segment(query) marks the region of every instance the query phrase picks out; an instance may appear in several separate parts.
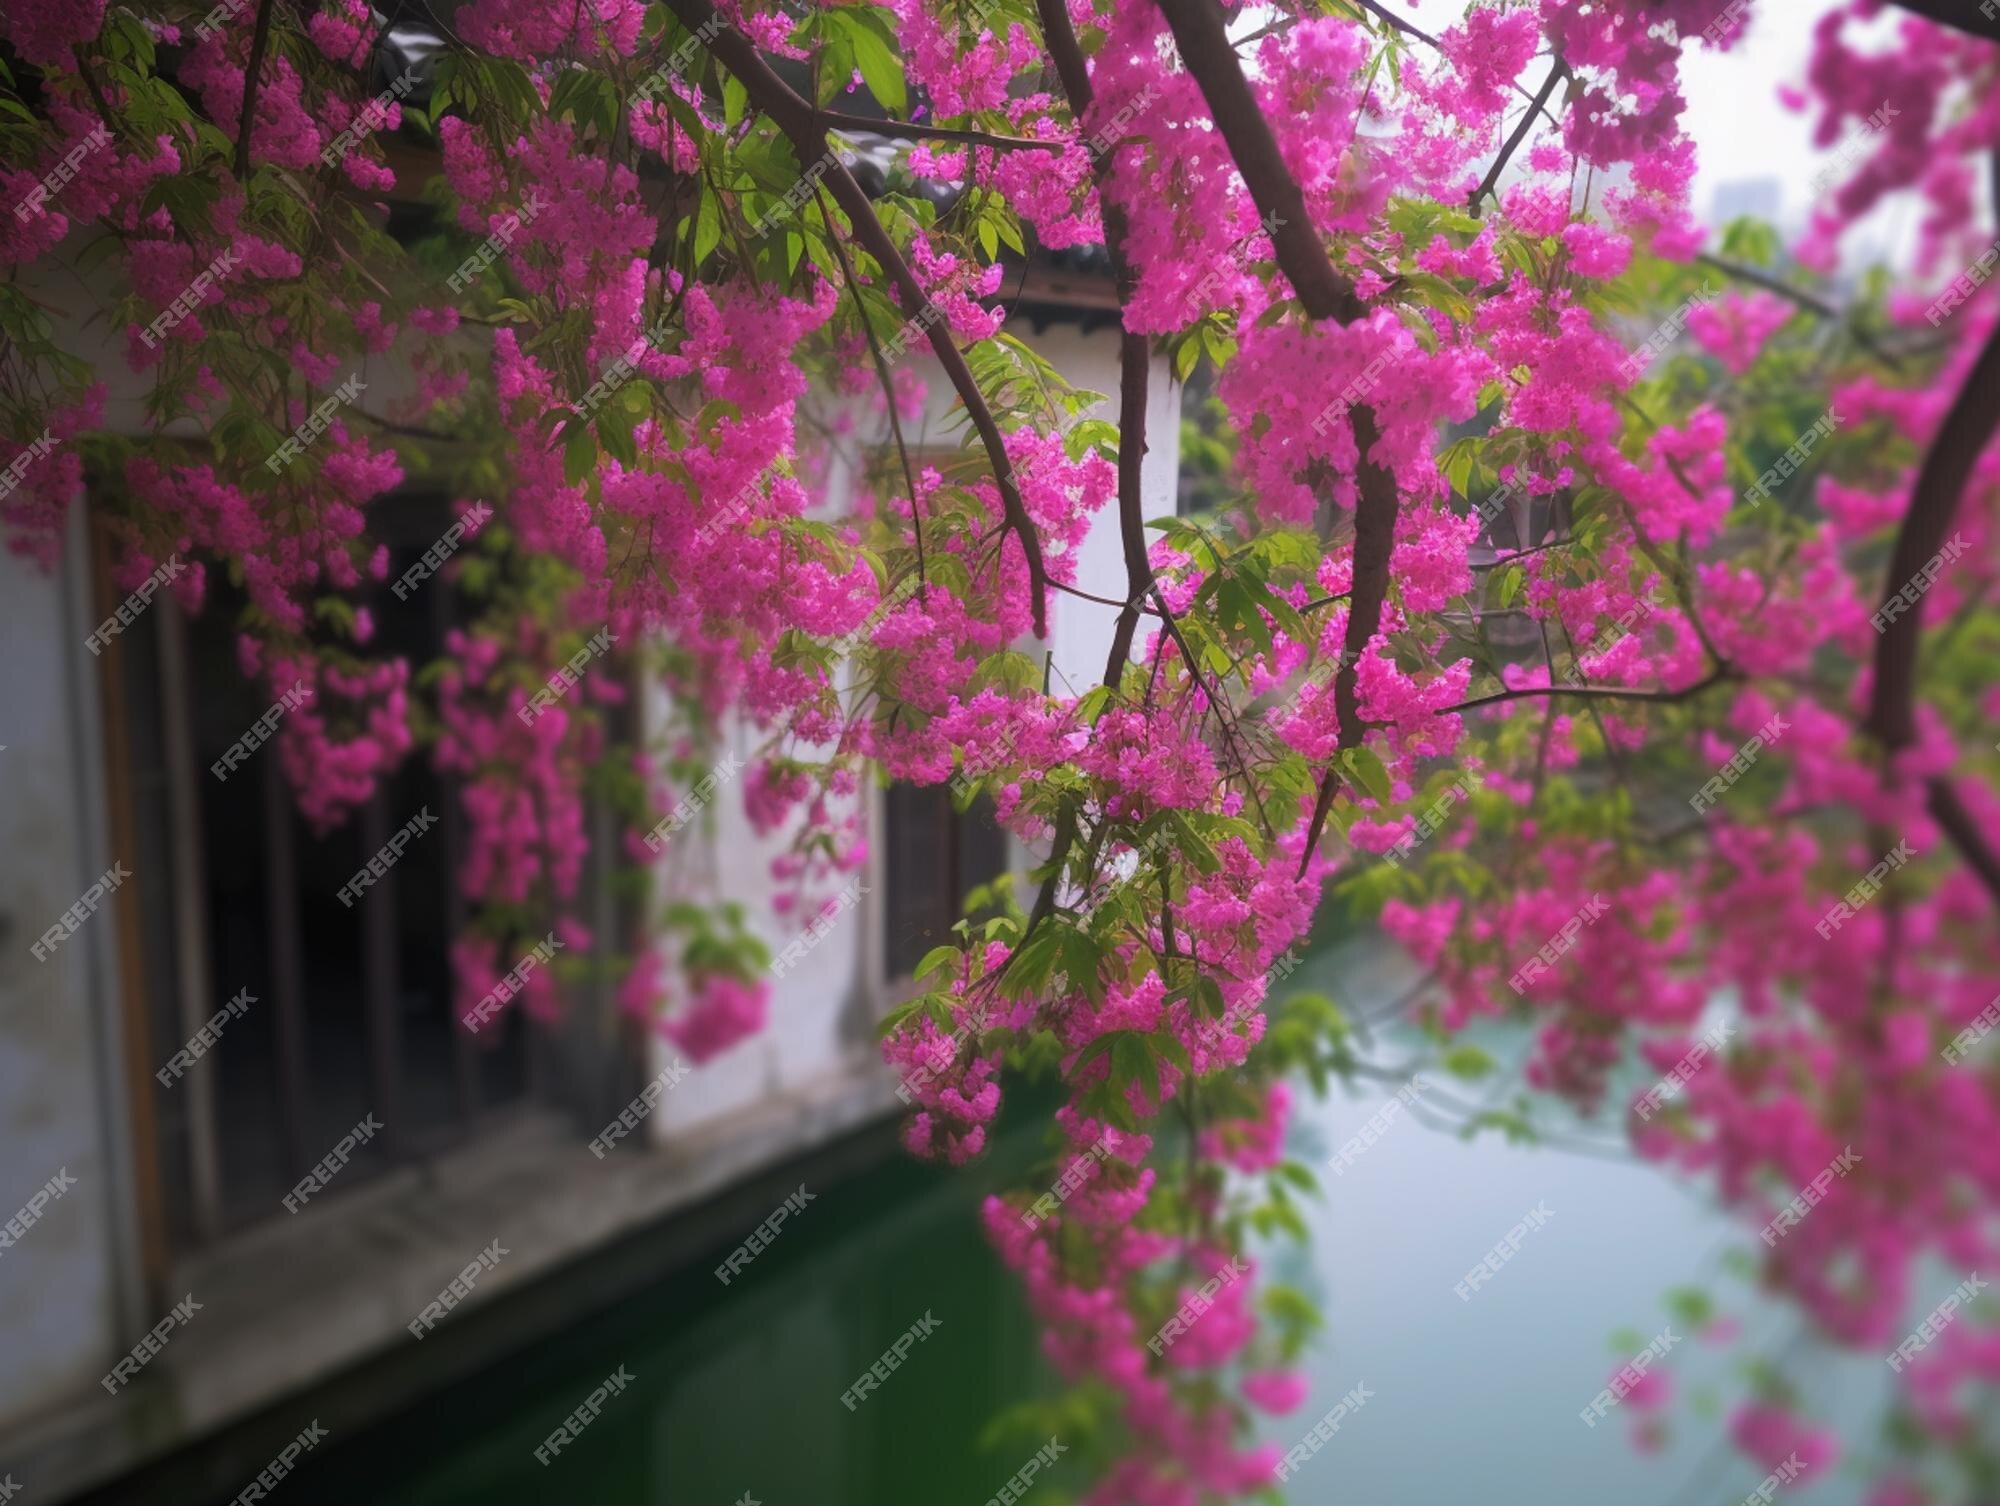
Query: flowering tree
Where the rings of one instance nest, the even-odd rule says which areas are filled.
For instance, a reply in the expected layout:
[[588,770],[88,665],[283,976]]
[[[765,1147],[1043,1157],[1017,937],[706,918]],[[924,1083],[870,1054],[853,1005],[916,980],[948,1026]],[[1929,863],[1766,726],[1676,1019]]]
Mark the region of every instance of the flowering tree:
[[[994,885],[886,1027],[884,1051],[914,1100],[908,1148],[955,1164],[980,1153],[1008,1067],[1062,1078],[1048,1182],[984,1210],[1103,1455],[1091,1502],[1193,1506],[1270,1486],[1280,1458],[1251,1444],[1247,1410],[1296,1407],[1311,1307],[1247,1277],[1252,1237],[1292,1228],[1306,1171],[1281,1157],[1290,1075],[1366,1071],[1331,1001],[1267,998],[1324,899],[1374,917],[1429,970],[1414,1005],[1449,1070],[1491,1070],[1452,1034],[1482,1016],[1533,1030],[1530,1087],[1625,1121],[1637,1152],[1702,1179],[1756,1231],[1763,1272],[1835,1340],[1879,1348],[1901,1334],[1920,1256],[1970,1268],[1996,1255],[2000,1079],[1977,1043],[2000,1012],[1993,580],[2000,348],[1979,199],[2000,142],[2000,21],[1967,0],[1829,8],[1793,104],[1853,149],[1791,260],[1747,221],[1717,238],[1691,218],[1679,57],[1740,38],[1746,0],[1482,4],[1433,35],[1373,0],[1320,0],[1233,16],[1201,0],[913,0],[781,9],[707,0],[472,0],[445,14],[421,106],[408,74],[381,88],[382,21],[354,0],[111,7],[102,0],[24,0],[5,9],[0,425],[10,546],[50,564],[86,472],[103,485],[122,587],[160,580],[191,610],[218,569],[243,590],[240,665],[285,703],[278,751],[309,820],[339,824],[417,744],[462,780],[472,925],[452,942],[465,1009],[557,918],[571,943],[591,792],[628,824],[619,860],[643,869],[732,774],[714,752],[725,717],[767,734],[740,790],[758,827],[796,834],[779,873],[796,920],[862,862],[857,792],[878,775],[979,794],[1040,859],[1022,903]],[[625,960],[623,999],[700,1058],[761,1027],[765,956],[734,913],[681,894]],[[388,568],[370,513],[439,434],[463,516],[434,551],[480,612],[431,667],[374,650],[363,596]],[[1000,327],[1001,261],[1029,241],[1106,246],[1123,315],[1115,424]],[[1909,1365],[1874,1505],[1940,1500],[1995,1465],[1969,1409],[2000,1371],[1994,1333],[1965,1318]],[[1205,514],[1149,522],[1140,501],[1149,369],[1213,367],[1229,500]],[[57,343],[32,270],[52,266],[98,289],[146,395],[142,438],[107,433],[102,375]],[[1843,232],[1892,193],[1923,205],[1914,284],[1829,291]],[[680,718],[664,747],[613,747],[596,657],[652,643]],[[887,423],[895,481],[836,514],[822,484],[840,427],[806,419],[827,392]],[[1032,649],[1058,610],[1116,614],[1101,684],[1058,694]],[[1826,1467],[1832,1452],[1775,1378],[1735,1419],[1746,1452]],[[411,139],[436,141],[444,229],[397,240],[376,207]],[[918,467],[902,439],[922,392],[906,350],[928,349],[968,426],[951,464]],[[1105,602],[1079,589],[1074,547],[1100,510],[1115,514],[1128,594]],[[358,356],[396,350],[414,381],[392,413],[352,383]],[[885,190],[865,192],[841,142],[865,131],[901,144]],[[1671,1085],[1607,1105],[1610,1070],[1636,1055]],[[1700,1017],[1719,992],[1735,999],[1733,1038],[1707,1046]],[[556,973],[537,970],[522,996],[555,1008]]]

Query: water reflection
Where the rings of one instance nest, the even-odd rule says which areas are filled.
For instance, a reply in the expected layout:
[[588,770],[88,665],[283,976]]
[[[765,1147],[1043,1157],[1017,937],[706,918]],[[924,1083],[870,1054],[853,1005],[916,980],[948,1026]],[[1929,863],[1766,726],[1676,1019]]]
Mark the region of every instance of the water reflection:
[[[1034,1117],[1023,1112],[990,1161],[967,1176],[916,1166],[895,1153],[873,1170],[821,1192],[725,1290],[706,1263],[485,1372],[424,1407],[347,1444],[285,1482],[299,1503],[368,1501],[383,1506],[492,1506],[559,1500],[593,1506],[731,1506],[746,1494],[773,1505],[986,1500],[1017,1464],[978,1447],[978,1436],[994,1414],[1041,1383],[1035,1341],[1012,1280],[996,1264],[977,1229],[977,1199],[1027,1168],[1040,1139]],[[929,1311],[940,1325],[852,1414],[839,1399],[887,1345]],[[533,1452],[621,1364],[633,1379],[546,1468]]]
[[[1514,1506],[1736,1506],[1758,1480],[1720,1441],[1744,1353],[1781,1358],[1798,1327],[1789,1308],[1748,1305],[1748,1288],[1722,1273],[1720,1253],[1746,1240],[1689,1189],[1648,1166],[1482,1138],[1472,1145],[1404,1118],[1337,1176],[1325,1163],[1396,1091],[1393,1085],[1300,1108],[1291,1152],[1320,1172],[1326,1195],[1308,1208],[1313,1244],[1267,1250],[1264,1273],[1310,1292],[1329,1322],[1309,1361],[1315,1389],[1304,1409],[1265,1428],[1269,1440],[1287,1447],[1357,1383],[1372,1396],[1291,1482],[1294,1506]],[[1014,1282],[996,1263],[976,1228],[978,1198],[1028,1176],[1045,1116],[1018,1104],[989,1161],[959,1174],[915,1166],[898,1156],[823,1192],[727,1290],[705,1262],[339,1447],[285,1482],[294,1501],[413,1506],[497,1506],[554,1500],[596,1506],[728,1506],[747,1495],[770,1506],[980,1506],[1026,1456],[1018,1444],[983,1451],[978,1436],[997,1411],[1050,1384]],[[1667,1360],[1676,1398],[1672,1439],[1655,1455],[1636,1454],[1619,1411],[1592,1429],[1578,1418],[1622,1358],[1611,1336],[1641,1345],[1669,1322],[1664,1292],[1703,1282],[1744,1320],[1744,1342],[1725,1351],[1684,1335]],[[1807,1399],[1848,1421],[1850,1445],[1868,1443],[1883,1393],[1878,1359],[1812,1364]],[[1310,961],[1293,984],[1354,1001],[1393,998],[1398,981],[1371,955],[1342,949]],[[839,1399],[892,1340],[929,1311],[942,1325],[852,1415]],[[532,1452],[620,1364],[634,1380],[547,1470]],[[1453,1286],[1537,1203],[1552,1216],[1489,1281],[1462,1301]],[[1851,1478],[1793,1491],[1804,1506],[1852,1506],[1862,1494]],[[1375,1057],[1408,1060],[1418,1041],[1377,1032]],[[1495,1033],[1488,1044],[1505,1061],[1520,1039]],[[1605,1127],[1569,1125],[1577,1137],[1609,1138]]]
[[[1728,1270],[1727,1251],[1756,1245],[1689,1185],[1637,1160],[1511,1144],[1490,1132],[1469,1143],[1405,1114],[1338,1175],[1325,1164],[1395,1093],[1395,1085],[1302,1108],[1289,1148],[1320,1175],[1326,1196],[1308,1207],[1312,1245],[1276,1248],[1267,1272],[1312,1294],[1328,1325],[1309,1362],[1314,1394],[1300,1413],[1269,1425],[1265,1436],[1287,1448],[1358,1382],[1375,1394],[1293,1480],[1294,1506],[1336,1502],[1375,1506],[1505,1506],[1529,1500],[1548,1506],[1738,1506],[1762,1478],[1725,1446],[1726,1406],[1743,1395],[1742,1357],[1800,1360],[1795,1310],[1759,1297]],[[1727,1348],[1701,1342],[1683,1327],[1664,1363],[1674,1395],[1670,1437],[1658,1453],[1635,1452],[1621,1410],[1590,1427],[1579,1418],[1613,1371],[1672,1321],[1662,1296],[1690,1284],[1703,1286],[1742,1321],[1742,1335]],[[1879,1357],[1815,1357],[1804,1368],[1807,1401],[1840,1420],[1845,1453],[1870,1446],[1887,1390]],[[1342,947],[1320,957],[1298,986],[1326,991],[1342,1003],[1393,998],[1409,979],[1368,948]],[[1489,1089],[1448,1083],[1447,1092],[1498,1104],[1518,1081],[1519,1032],[1492,1030],[1479,1039],[1504,1065]],[[1538,1203],[1552,1216],[1464,1300],[1453,1288]],[[1864,1494],[1855,1480],[1835,1478],[1785,1492],[1807,1506],[1853,1506]],[[1584,1145],[1615,1139],[1615,1124],[1584,1124],[1538,1106],[1558,1138]],[[1370,1058],[1405,1063],[1422,1049],[1415,1030],[1376,1030]]]

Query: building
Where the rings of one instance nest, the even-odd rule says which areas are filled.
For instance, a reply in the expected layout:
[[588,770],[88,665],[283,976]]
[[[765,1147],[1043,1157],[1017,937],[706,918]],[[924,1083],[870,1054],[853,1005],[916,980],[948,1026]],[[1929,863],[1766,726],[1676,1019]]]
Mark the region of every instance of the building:
[[[418,755],[348,827],[319,838],[297,817],[269,747],[224,781],[209,766],[266,708],[232,662],[227,599],[188,621],[163,593],[97,656],[84,641],[118,604],[94,499],[74,514],[65,559],[53,577],[0,558],[0,623],[15,652],[0,658],[0,849],[23,856],[0,873],[0,1222],[23,1209],[0,1256],[0,1321],[12,1339],[0,1368],[0,1471],[54,1503],[303,1396],[374,1359],[423,1344],[409,1326],[496,1237],[504,1249],[460,1306],[494,1304],[593,1250],[696,1213],[752,1178],[899,1109],[871,1025],[897,996],[924,934],[954,917],[961,893],[1009,857],[1000,838],[953,816],[939,791],[871,795],[872,861],[860,907],[799,969],[777,980],[767,1031],[686,1075],[602,1158],[587,1145],[673,1065],[675,1052],[616,1014],[607,987],[583,990],[563,1019],[538,1023],[513,1010],[474,1041],[452,1021],[446,947],[458,921],[454,793]],[[1101,260],[1036,254],[1023,270],[1009,325],[1080,388],[1116,393],[1116,309]],[[712,806],[698,840],[718,896],[738,899],[774,951],[788,938],[770,910],[769,856],[732,798]],[[140,433],[142,393],[73,276],[40,267],[34,279],[111,385],[110,423]],[[1051,607],[1054,667],[1080,686],[1100,675],[1115,610],[1061,597]],[[378,642],[427,658],[452,620],[452,592],[431,588],[402,603],[377,588]],[[1157,365],[1145,473],[1151,514],[1173,511],[1180,393]],[[449,498],[414,487],[378,512],[399,573],[440,532]],[[429,808],[439,823],[350,909],[334,895],[414,809]],[[1125,594],[1115,519],[1107,508],[1080,551],[1081,585],[1115,599]],[[645,912],[614,895],[602,868],[587,880],[583,909],[599,934],[630,934]],[[30,948],[109,869],[118,874],[93,915],[41,961]],[[345,1143],[348,1159],[322,1192],[297,1199],[299,1178]],[[112,1368],[164,1320],[167,1340],[127,1381]],[[949,388],[933,370],[931,408],[917,432],[946,436]],[[169,1063],[220,1012],[217,1043],[177,1075]],[[393,356],[362,369],[370,391],[396,388]],[[418,1367],[432,1384],[452,1378],[433,1344]],[[850,466],[833,475],[834,501],[863,481]],[[642,699],[636,715],[656,726],[662,708]]]

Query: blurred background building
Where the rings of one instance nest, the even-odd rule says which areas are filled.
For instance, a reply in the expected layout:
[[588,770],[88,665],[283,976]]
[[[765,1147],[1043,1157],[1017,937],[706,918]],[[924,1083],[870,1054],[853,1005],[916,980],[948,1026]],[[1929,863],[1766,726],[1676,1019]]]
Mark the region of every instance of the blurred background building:
[[[405,1325],[496,1237],[508,1251],[461,1309],[501,1303],[624,1241],[681,1227],[692,1250],[721,1198],[889,1116],[898,1106],[873,1025],[959,914],[961,896],[1011,861],[1000,832],[937,789],[869,791],[867,894],[800,966],[775,981],[769,1028],[678,1081],[637,1133],[600,1160],[585,1147],[677,1053],[613,1007],[610,982],[575,990],[561,1018],[540,1021],[512,1008],[474,1036],[456,1023],[447,949],[464,916],[455,881],[464,839],[455,786],[419,754],[408,759],[353,822],[322,837],[299,817],[271,744],[219,782],[209,767],[268,707],[237,667],[233,636],[241,589],[211,573],[207,610],[189,619],[163,593],[97,656],[84,641],[118,606],[102,519],[86,504],[52,577],[9,555],[0,568],[0,704],[5,707],[0,849],[20,857],[0,870],[0,1198],[9,1215],[54,1177],[75,1179],[0,1256],[0,1464],[50,1503],[166,1456],[415,1345]],[[1009,328],[1081,389],[1117,391],[1115,303],[1101,254],[1034,254],[1009,271]],[[737,899],[775,953],[797,928],[773,915],[769,863],[783,844],[754,834],[729,786],[673,851],[713,897]],[[113,382],[109,421],[122,432],[144,432],[143,383],[124,372],[121,338],[67,269],[34,271],[70,342]],[[381,584],[367,590],[376,642],[421,666],[438,656],[463,607],[442,575],[400,602]],[[455,498],[418,483],[371,508],[371,528],[391,546],[391,582],[446,529]],[[625,837],[599,809],[579,917],[598,936],[628,943],[646,926],[647,905],[617,890],[603,856]],[[1100,674],[1116,611],[1061,597],[1053,608],[1052,672],[1083,686]],[[1173,511],[1180,396],[1158,366],[1147,463],[1149,516]],[[1079,552],[1079,584],[1114,599],[1125,594],[1115,518],[1107,508]],[[114,862],[131,876],[45,963],[29,947]],[[350,909],[335,895],[404,822],[426,808],[439,819]],[[911,357],[934,394],[911,439],[917,458],[960,446],[945,383],[926,354]],[[202,1306],[128,1386],[101,1383],[114,1363],[188,1294]],[[833,512],[870,484],[881,419],[867,403],[849,405],[863,442],[829,479]],[[413,197],[434,168],[411,146],[384,221],[392,233],[421,234],[435,208]],[[381,1123],[329,1185],[294,1215],[282,1199],[366,1116]],[[234,995],[252,1000],[184,1075],[155,1076]],[[411,382],[393,353],[363,365],[367,408],[388,412]],[[449,1346],[432,1342],[405,1364],[410,1388],[450,1385]],[[626,733],[663,724],[657,690],[633,676]],[[860,139],[855,165],[878,185],[886,142]],[[737,725],[733,750],[749,759],[758,735]],[[727,1219],[732,1241],[770,1209]]]

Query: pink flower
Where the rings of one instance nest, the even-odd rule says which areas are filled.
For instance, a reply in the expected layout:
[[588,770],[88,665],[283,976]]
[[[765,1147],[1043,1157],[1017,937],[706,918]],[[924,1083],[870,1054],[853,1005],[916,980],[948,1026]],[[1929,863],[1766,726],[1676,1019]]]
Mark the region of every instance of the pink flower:
[[1290,1370],[1253,1372],[1243,1376],[1242,1390],[1247,1399],[1261,1410],[1276,1415],[1283,1415],[1296,1409],[1305,1400],[1310,1388],[1303,1372]]

